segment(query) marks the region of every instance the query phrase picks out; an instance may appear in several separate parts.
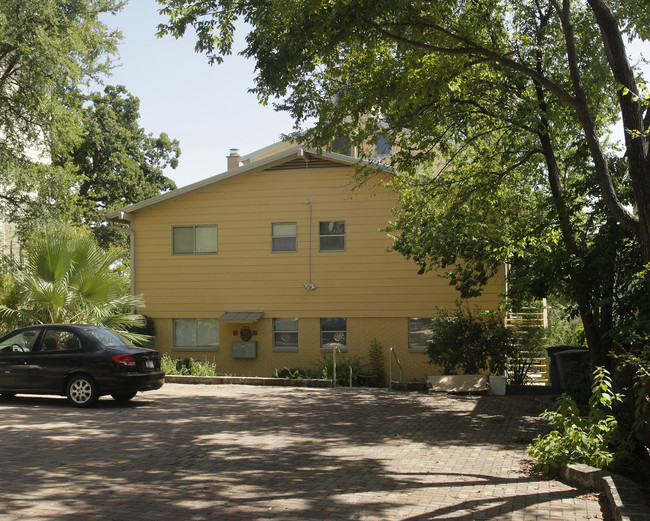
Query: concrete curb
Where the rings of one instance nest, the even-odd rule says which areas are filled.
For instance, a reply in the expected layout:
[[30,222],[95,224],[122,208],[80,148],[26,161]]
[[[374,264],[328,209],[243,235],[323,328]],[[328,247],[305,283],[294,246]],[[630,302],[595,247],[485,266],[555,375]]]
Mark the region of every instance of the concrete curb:
[[314,387],[319,388],[327,388],[332,387],[332,381],[319,379],[290,379],[286,378],[254,377],[202,376],[180,375],[165,375],[165,383],[202,384],[214,385],[223,384],[240,384],[264,386]]
[[576,464],[563,467],[560,471],[560,476],[572,484],[586,488],[597,490],[606,494],[610,502],[613,516],[616,521],[645,521],[650,520],[650,514],[644,497],[634,482],[628,478],[583,464]]

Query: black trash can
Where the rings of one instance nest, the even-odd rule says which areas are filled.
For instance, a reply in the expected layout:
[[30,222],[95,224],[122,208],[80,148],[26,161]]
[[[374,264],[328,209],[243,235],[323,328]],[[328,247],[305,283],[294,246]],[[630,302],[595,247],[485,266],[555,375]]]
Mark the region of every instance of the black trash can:
[[568,394],[579,404],[588,404],[591,393],[591,377],[590,354],[588,349],[582,348],[565,350],[555,353],[559,380],[562,391]]
[[553,394],[559,395],[565,391],[561,383],[558,370],[556,354],[568,350],[585,349],[578,346],[562,345],[545,348],[550,359],[549,368],[549,374]]

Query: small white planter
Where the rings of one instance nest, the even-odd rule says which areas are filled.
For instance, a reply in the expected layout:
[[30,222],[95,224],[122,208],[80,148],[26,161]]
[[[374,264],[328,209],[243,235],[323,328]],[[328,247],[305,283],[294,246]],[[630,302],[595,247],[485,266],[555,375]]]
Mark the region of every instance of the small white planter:
[[495,376],[489,376],[489,381],[490,391],[492,395],[506,395],[506,381],[505,376],[497,375]]

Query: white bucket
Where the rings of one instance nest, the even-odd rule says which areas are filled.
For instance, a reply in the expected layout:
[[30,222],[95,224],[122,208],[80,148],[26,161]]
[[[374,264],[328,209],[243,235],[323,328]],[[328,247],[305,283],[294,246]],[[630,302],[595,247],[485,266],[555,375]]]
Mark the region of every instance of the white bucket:
[[497,375],[495,376],[489,376],[489,381],[490,391],[492,395],[506,395],[506,381],[505,376]]

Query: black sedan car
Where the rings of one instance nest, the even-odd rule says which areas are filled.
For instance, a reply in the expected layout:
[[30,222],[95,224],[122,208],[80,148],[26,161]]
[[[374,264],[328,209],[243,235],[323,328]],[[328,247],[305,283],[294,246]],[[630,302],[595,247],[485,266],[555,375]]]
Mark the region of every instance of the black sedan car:
[[111,395],[116,401],[128,401],[140,391],[160,389],[164,382],[164,373],[160,368],[160,357],[158,352],[150,349],[135,347],[115,332],[102,327],[78,325],[38,325],[18,329],[0,339],[0,395],[11,396],[20,393],[65,395],[73,406],[90,407],[103,395]]

